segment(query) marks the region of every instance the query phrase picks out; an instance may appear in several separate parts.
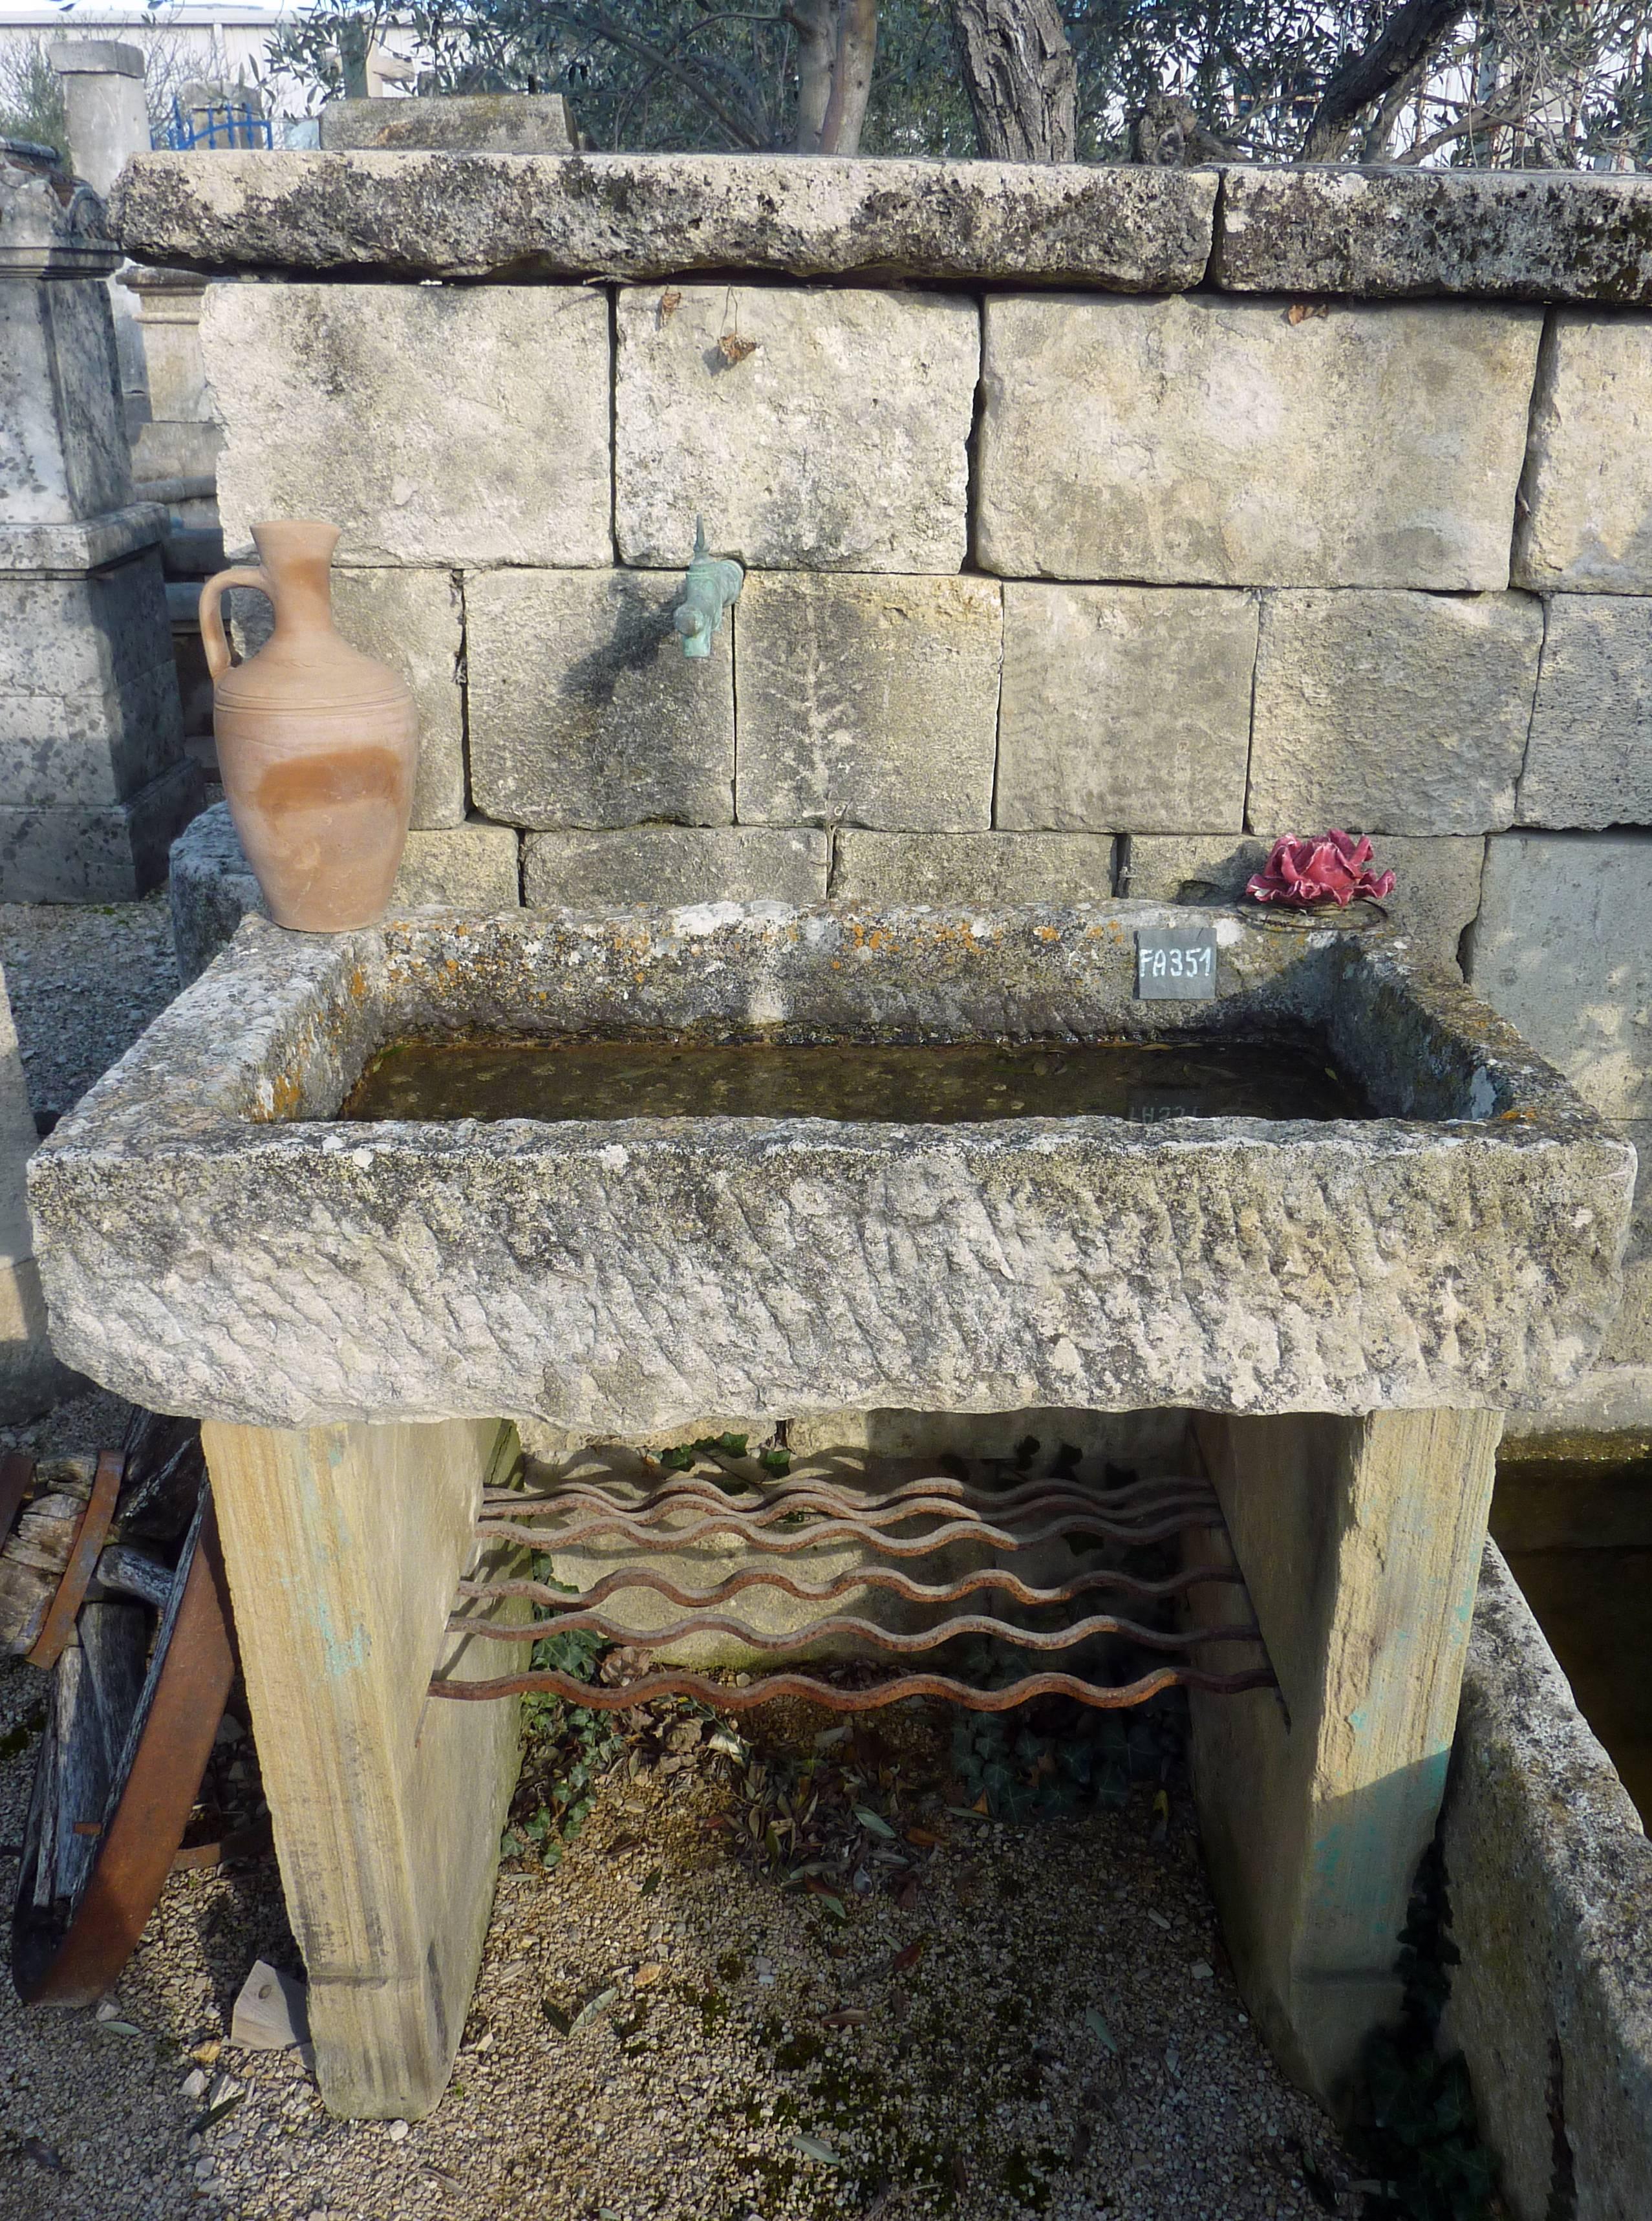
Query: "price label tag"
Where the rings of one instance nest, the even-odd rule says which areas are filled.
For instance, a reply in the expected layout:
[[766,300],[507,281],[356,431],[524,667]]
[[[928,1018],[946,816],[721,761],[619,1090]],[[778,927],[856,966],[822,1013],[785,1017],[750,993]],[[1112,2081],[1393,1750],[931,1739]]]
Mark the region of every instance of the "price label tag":
[[1214,927],[1142,929],[1136,935],[1137,960],[1136,994],[1138,999],[1206,999],[1214,998],[1217,991],[1217,944]]

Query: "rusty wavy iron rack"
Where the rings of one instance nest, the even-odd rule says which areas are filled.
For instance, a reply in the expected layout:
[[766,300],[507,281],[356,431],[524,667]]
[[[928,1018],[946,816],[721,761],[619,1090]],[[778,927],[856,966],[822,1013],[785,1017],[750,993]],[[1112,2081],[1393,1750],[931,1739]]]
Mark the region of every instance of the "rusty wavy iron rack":
[[[448,1630],[486,1642],[520,1645],[580,1630],[635,1647],[636,1633],[598,1608],[617,1592],[646,1589],[685,1608],[688,1617],[648,1632],[647,1649],[707,1633],[727,1636],[754,1650],[796,1650],[802,1643],[845,1638],[899,1659],[965,1636],[984,1636],[1029,1652],[1056,1652],[1101,1636],[1118,1636],[1151,1652],[1189,1652],[1209,1642],[1261,1643],[1254,1620],[1184,1632],[1156,1628],[1111,1613],[1091,1614],[1054,1629],[1031,1629],[986,1612],[953,1613],[921,1630],[897,1633],[858,1615],[828,1616],[799,1633],[768,1634],[721,1610],[744,1590],[760,1586],[812,1604],[880,1589],[916,1604],[945,1608],[989,1589],[1032,1608],[1067,1604],[1100,1590],[1157,1602],[1210,1582],[1243,1586],[1234,1566],[1191,1567],[1161,1579],[1096,1568],[1054,1586],[1035,1586],[1005,1567],[978,1567],[948,1583],[924,1585],[898,1566],[861,1564],[812,1584],[775,1565],[744,1566],[707,1591],[685,1588],[646,1561],[646,1554],[732,1535],[762,1559],[854,1541],[894,1557],[920,1557],[962,1542],[1012,1552],[1078,1534],[1131,1547],[1201,1528],[1226,1533],[1214,1492],[1204,1479],[1155,1480],[1102,1492],[1070,1480],[1034,1481],[1001,1491],[974,1491],[948,1477],[917,1480],[873,1496],[810,1476],[765,1488],[685,1473],[642,1490],[570,1480],[542,1493],[491,1490],[476,1527],[478,1541],[548,1549],[604,1542],[635,1551],[636,1558],[575,1595],[523,1577],[460,1583],[457,1597],[466,1606],[527,1598],[548,1611],[521,1624],[499,1624],[456,1611]],[[592,1684],[550,1668],[470,1680],[434,1680],[431,1693],[458,1701],[485,1701],[516,1693],[548,1693],[587,1708],[616,1711],[666,1695],[687,1695],[720,1710],[742,1710],[790,1694],[845,1711],[876,1708],[914,1697],[937,1696],[974,1710],[1003,1711],[1054,1693],[1104,1709],[1131,1706],[1176,1685],[1223,1694],[1274,1686],[1267,1659],[1251,1667],[1220,1674],[1176,1658],[1118,1685],[1061,1670],[1035,1671],[995,1689],[936,1672],[907,1672],[852,1686],[795,1668],[759,1674],[742,1686],[671,1667],[611,1685]],[[929,1523],[917,1536],[890,1531],[919,1521]]]

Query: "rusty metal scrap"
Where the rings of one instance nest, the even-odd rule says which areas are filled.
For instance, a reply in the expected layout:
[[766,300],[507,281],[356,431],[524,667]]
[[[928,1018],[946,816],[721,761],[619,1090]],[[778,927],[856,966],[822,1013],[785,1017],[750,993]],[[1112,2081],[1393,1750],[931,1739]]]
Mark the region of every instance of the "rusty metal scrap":
[[[785,1667],[734,1682],[667,1666],[596,1684],[543,1667],[489,1679],[433,1680],[432,1694],[466,1702],[536,1692],[599,1710],[618,1710],[666,1695],[691,1696],[716,1708],[739,1710],[794,1694],[844,1711],[873,1708],[915,1697],[938,1697],[976,1710],[1001,1711],[1051,1694],[1109,1709],[1141,1703],[1173,1685],[1223,1693],[1273,1686],[1273,1675],[1248,1612],[1216,1629],[1180,1627],[1092,1609],[1051,1621],[1051,1611],[1106,1592],[1161,1611],[1199,1584],[1243,1585],[1230,1555],[1167,1573],[1111,1565],[1083,1567],[1067,1580],[1037,1585],[1002,1563],[985,1563],[925,1584],[890,1559],[923,1558],[965,1546],[1009,1557],[1058,1541],[1120,1554],[1196,1530],[1225,1533],[1215,1492],[1203,1478],[1168,1477],[1102,1489],[1065,1477],[981,1490],[934,1475],[876,1491],[810,1473],[765,1486],[721,1459],[716,1475],[668,1474],[650,1461],[639,1482],[563,1480],[541,1491],[490,1490],[475,1528],[479,1543],[560,1554],[588,1548],[622,1563],[576,1591],[511,1573],[460,1582],[450,1631],[494,1643],[533,1644],[549,1636],[583,1631],[644,1655],[700,1636],[724,1637],[752,1652],[799,1654],[827,1641],[857,1662],[847,1676]],[[1127,1679],[1072,1670],[995,1671],[986,1684],[943,1671],[902,1672],[892,1662],[961,1641],[984,1642],[1014,1653],[1048,1655],[1104,1642],[1127,1665]],[[727,1610],[735,1598],[755,1589],[823,1606],[850,1598],[861,1608],[773,1633]],[[685,1587],[659,1561],[711,1540],[743,1545],[738,1564],[710,1588]],[[848,1542],[861,1547],[866,1560],[810,1583],[772,1561]],[[623,1614],[601,1609],[617,1595],[642,1590],[682,1607],[687,1616],[642,1633]],[[1224,1674],[1195,1663],[1193,1655],[1211,1642],[1248,1646],[1255,1660]],[[475,1607],[525,1598],[545,1610],[525,1624],[491,1623]],[[868,1612],[867,1598],[932,1610],[929,1624],[889,1624]],[[953,1606],[989,1591],[1038,1615],[1032,1622]],[[860,1667],[885,1657],[889,1674],[869,1680]],[[1129,1650],[1160,1654],[1147,1671]]]

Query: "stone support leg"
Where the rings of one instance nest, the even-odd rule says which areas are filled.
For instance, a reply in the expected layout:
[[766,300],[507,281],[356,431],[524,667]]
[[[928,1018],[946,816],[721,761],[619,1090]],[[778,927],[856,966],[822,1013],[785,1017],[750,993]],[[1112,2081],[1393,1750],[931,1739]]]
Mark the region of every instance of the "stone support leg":
[[[1367,2034],[1396,2014],[1400,1991],[1393,1970],[1415,1868],[1433,1833],[1445,1783],[1502,1423],[1499,1413],[1435,1411],[1342,1418],[1317,1415],[1199,1419],[1197,1430],[1280,1683],[1280,1699],[1267,1692],[1192,1699],[1195,1787],[1210,1875],[1244,1996],[1280,2060],[1302,2083],[1332,2105],[1342,2098]],[[1199,1611],[1236,1612],[1232,1591],[1205,1590]]]
[[444,1632],[457,1581],[472,1557],[473,1521],[483,1486],[515,1456],[515,1431],[495,1422],[452,1421],[285,1430],[207,1423],[203,1430],[251,1708],[290,1917],[307,1967],[318,2084],[334,2113],[369,2118],[421,2117],[441,2097],[459,2041],[491,1911],[501,1824],[518,1763],[518,1704],[447,1704],[427,1696],[431,1672],[483,1675],[499,1670],[497,1657]]

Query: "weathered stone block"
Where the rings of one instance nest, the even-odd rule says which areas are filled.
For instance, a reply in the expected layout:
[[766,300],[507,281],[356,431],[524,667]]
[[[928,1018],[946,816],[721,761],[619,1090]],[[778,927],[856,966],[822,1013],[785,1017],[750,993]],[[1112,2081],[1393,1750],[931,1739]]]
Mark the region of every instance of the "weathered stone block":
[[1112,894],[1115,843],[1111,835],[1084,832],[894,833],[844,829],[835,838],[830,890],[832,899],[882,907],[912,904],[997,906],[1031,903],[1073,904],[1105,900]]
[[1652,182],[1643,176],[1572,172],[1381,167],[1367,172],[1340,164],[1282,167],[1228,166],[1222,172],[1222,218],[1211,269],[1211,281],[1224,290],[1294,294],[1451,296],[1540,301],[1591,299],[1628,304],[1652,302]]
[[390,915],[436,906],[485,914],[518,909],[521,904],[519,840],[515,828],[473,820],[453,828],[411,830],[391,897]]
[[925,572],[957,571],[966,551],[967,455],[979,354],[978,311],[973,301],[934,293],[719,285],[628,288],[619,292],[615,429],[616,527],[623,560],[653,566],[682,566],[693,549],[697,516],[704,516],[712,550],[760,567]]
[[1239,829],[1243,824],[1252,687],[1257,643],[1257,608],[1253,596],[1188,589],[1008,584],[1004,588],[1004,643],[996,814],[1001,828]]
[[1060,295],[987,297],[977,542],[983,566],[1011,576],[1137,579],[1148,583],[1501,589],[1508,584],[1509,522],[1521,467],[1541,312],[1454,304],[1336,304],[1293,322],[1284,303],[1205,295],[1142,301]]
[[258,918],[54,1132],[30,1163],[29,1200],[59,1352],[105,1385],[154,1407],[272,1428],[521,1409],[560,1425],[630,1434],[724,1413],[763,1420],[846,1409],[1205,1408],[1353,1413],[1540,1405],[1588,1366],[1619,1299],[1633,1160],[1553,1073],[1461,986],[1411,972],[1381,934],[1307,936],[1234,912],[1217,920],[1223,993],[1180,1009],[1211,1036],[1293,1023],[1317,1033],[1374,1098],[1364,1125],[1082,1119],[863,1125],[709,1119],[354,1129],[353,1143],[328,1125],[367,1047],[410,1033],[629,1028],[651,1035],[780,1026],[852,1042],[873,1028],[952,1039],[1104,1037],[1135,1023],[1133,929],[1201,917],[1148,905],[981,912],[963,934],[952,916],[720,902],[610,919],[535,910],[484,919],[416,918],[337,937],[283,934]]
[[66,522],[120,509],[133,501],[132,479],[123,420],[109,294],[97,278],[9,282],[0,271],[0,391],[5,397],[0,414],[0,523]]
[[4,976],[0,971],[0,1424],[24,1423],[87,1385],[58,1361],[50,1342],[45,1303],[33,1254],[34,1244],[26,1198],[25,1168],[38,1139]]
[[616,831],[554,831],[528,835],[523,844],[523,892],[529,907],[601,910],[644,905],[656,909],[724,902],[778,901],[801,906],[823,900],[827,893],[828,835],[818,829],[739,826],[712,828],[640,825]]
[[[1378,867],[1394,869],[1397,885],[1382,906],[1424,958],[1456,971],[1462,934],[1478,914],[1486,843],[1483,838],[1411,838],[1384,835],[1374,842]],[[1238,902],[1251,875],[1261,868],[1276,835],[1132,835],[1121,843],[1117,892],[1131,898],[1198,904]]]
[[1652,910],[1652,834],[1510,833],[1488,841],[1480,911],[1470,940],[1466,970],[1474,988],[1568,1076],[1597,1110],[1617,1120],[1652,1118],[1652,940],[1646,925]]
[[1496,830],[1511,823],[1537,677],[1543,617],[1538,603],[1518,595],[1454,597],[1396,592],[1311,592],[1271,595],[1264,599],[1257,663],[1248,811],[1252,824],[1310,833],[1332,824],[1360,831],[1426,835]]
[[1548,602],[1541,673],[1515,819],[1523,825],[1584,828],[1652,823],[1652,600],[1618,596],[1561,594]]
[[1515,537],[1512,577],[1517,584],[1570,591],[1643,594],[1652,591],[1652,316],[1557,312],[1544,342],[1531,414],[1530,441]]
[[985,829],[991,824],[1002,630],[1000,591],[995,581],[961,577],[848,577],[757,574],[749,578],[735,610],[737,679],[737,816],[742,823],[854,824],[932,832]]
[[1637,1424],[1652,1430],[1652,1120],[1621,1121],[1618,1131],[1636,1151],[1638,1169],[1629,1244],[1624,1259],[1624,1296],[1618,1315],[1603,1343],[1600,1358],[1603,1367],[1635,1367],[1640,1372],[1644,1398]]
[[[1652,1846],[1610,1760],[1580,1713],[1568,1685],[1500,1553],[1488,1542],[1480,1574],[1442,1833],[1460,1965],[1453,1970],[1443,2039],[1467,2055],[1483,2136],[1499,2164],[1503,2193],[1517,2221],[1540,2221],[1568,2208],[1582,2221],[1652,2212],[1652,1983],[1644,1943],[1652,1912]],[[1565,2157],[1557,2166],[1556,2124],[1565,2129]]]
[[13,809],[116,804],[160,775],[183,754],[181,716],[160,552],[153,547],[114,566],[80,576],[42,576],[0,571],[0,793]]
[[226,539],[232,549],[247,543],[252,524],[271,516],[325,513],[341,527],[341,564],[604,564],[610,561],[610,362],[606,303],[589,288],[252,285],[209,287],[200,323],[204,364],[227,436],[217,480]]
[[422,97],[416,103],[341,97],[329,99],[320,112],[320,144],[327,152],[372,148],[393,153],[452,148],[468,152],[566,154],[573,150],[567,101],[560,95],[491,93]]
[[[197,816],[171,848],[169,893],[172,928],[180,976],[185,985],[201,974],[247,916],[267,917],[267,909],[235,829],[227,804],[219,803]],[[521,907],[518,839],[513,828],[474,821],[456,827],[410,832],[388,908],[392,917],[430,908],[455,909],[484,916]]]
[[[459,671],[464,641],[461,591],[455,574],[444,569],[340,569],[334,573],[332,603],[337,629],[350,644],[396,669],[412,691],[417,711],[419,747],[412,823],[421,829],[460,826],[466,817],[465,713]],[[274,629],[271,604],[257,591],[236,589],[228,596],[235,646],[244,656],[257,652]]]
[[186,757],[118,804],[24,807],[0,804],[0,902],[114,902],[135,900],[166,878],[169,845],[200,808],[203,787],[200,767]]
[[735,729],[732,627],[725,617],[706,660],[686,659],[670,615],[683,591],[683,574],[517,570],[471,575],[466,584],[471,773],[477,804],[493,816],[527,827],[620,827],[648,819],[725,825],[734,816]]
[[1158,292],[1197,284],[1209,256],[1216,174],[1174,169],[748,155],[626,153],[549,160],[447,154],[201,153],[142,155],[130,166],[111,203],[128,252],[143,260],[227,272],[254,269],[477,278],[640,277],[747,269],[807,277],[864,273],[875,283],[904,273],[934,278],[1079,282],[1128,291]]

